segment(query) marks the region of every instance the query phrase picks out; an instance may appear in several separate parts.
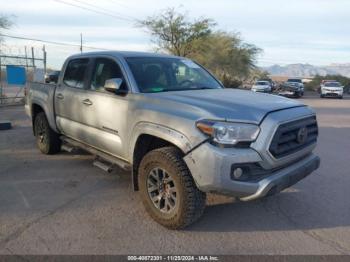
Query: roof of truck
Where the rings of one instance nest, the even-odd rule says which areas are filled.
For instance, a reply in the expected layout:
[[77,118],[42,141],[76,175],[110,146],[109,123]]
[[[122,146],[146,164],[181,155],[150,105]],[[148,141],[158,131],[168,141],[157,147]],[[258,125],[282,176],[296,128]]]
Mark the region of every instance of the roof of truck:
[[165,57],[174,58],[178,56],[160,53],[145,52],[129,51],[99,51],[97,52],[85,52],[81,54],[76,54],[71,56],[70,58],[74,58],[91,56],[106,55],[118,57]]

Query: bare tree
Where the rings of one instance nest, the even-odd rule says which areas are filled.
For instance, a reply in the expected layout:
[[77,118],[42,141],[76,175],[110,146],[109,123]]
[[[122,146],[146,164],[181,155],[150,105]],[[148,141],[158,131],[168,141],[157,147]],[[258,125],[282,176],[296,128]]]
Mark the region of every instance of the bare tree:
[[[1,30],[4,29],[8,29],[13,25],[13,21],[10,18],[10,17],[4,15],[0,15],[0,34],[1,34],[2,31]],[[0,42],[2,41],[2,37],[0,36]]]

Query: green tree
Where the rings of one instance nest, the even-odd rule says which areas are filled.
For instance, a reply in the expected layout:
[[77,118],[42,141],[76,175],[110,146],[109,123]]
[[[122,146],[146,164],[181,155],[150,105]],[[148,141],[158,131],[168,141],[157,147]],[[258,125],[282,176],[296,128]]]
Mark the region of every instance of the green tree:
[[230,33],[219,31],[220,32],[215,32],[208,36],[206,42],[201,44],[203,48],[199,48],[200,51],[191,56],[189,56],[211,70],[223,82],[226,87],[236,87],[256,73],[257,68],[255,65],[255,60],[256,56],[261,50],[253,45],[251,45],[243,42],[237,34]]
[[191,58],[208,68],[212,72],[223,82],[226,87],[237,87],[243,81],[249,77],[251,73],[256,71],[255,60],[257,55],[261,50],[253,45],[243,42],[239,35],[237,34],[213,30],[216,24],[212,19],[206,18],[202,18],[191,21],[185,14],[177,12],[174,8],[170,8],[159,14],[138,22],[137,25],[141,27],[146,28],[153,38],[152,41],[157,44],[158,50],[162,50],[175,55]]
[[146,28],[150,34],[154,37],[153,42],[157,44],[159,49],[162,49],[168,52],[176,55],[185,57],[197,52],[196,48],[198,41],[203,40],[212,33],[212,28],[215,24],[211,19],[203,18],[192,22],[188,20],[187,16],[185,14],[177,13],[174,8],[169,8],[158,15],[149,17],[147,19],[137,22],[137,26]]

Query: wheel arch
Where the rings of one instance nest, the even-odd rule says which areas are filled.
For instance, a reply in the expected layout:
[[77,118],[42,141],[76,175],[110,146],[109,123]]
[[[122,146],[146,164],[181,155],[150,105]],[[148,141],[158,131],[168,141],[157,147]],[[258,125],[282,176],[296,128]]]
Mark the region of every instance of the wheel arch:
[[178,148],[184,155],[191,150],[192,146],[186,136],[175,130],[163,126],[150,123],[140,123],[135,128],[131,139],[129,157],[133,165],[132,174],[133,189],[138,192],[138,168],[140,163],[142,159],[146,154],[152,150],[162,147],[168,146],[172,146]]
[[44,112],[46,116],[46,113],[43,107],[40,105],[36,103],[33,103],[31,109],[31,115],[32,125],[33,135],[35,135],[35,123],[34,125],[35,119],[36,117],[39,113]]
[[50,126],[56,133],[57,131],[56,125],[54,117],[49,114],[50,112],[44,104],[38,101],[33,101],[31,105],[31,112],[30,110],[32,123],[33,134],[35,134],[35,129],[34,124],[35,118],[40,112],[44,112]]

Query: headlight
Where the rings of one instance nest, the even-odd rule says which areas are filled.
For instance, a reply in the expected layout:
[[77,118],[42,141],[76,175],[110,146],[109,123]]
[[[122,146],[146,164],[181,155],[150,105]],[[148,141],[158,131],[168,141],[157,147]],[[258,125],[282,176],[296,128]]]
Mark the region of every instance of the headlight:
[[196,123],[197,128],[206,134],[212,137],[213,141],[225,145],[235,145],[241,142],[253,142],[257,137],[260,131],[260,129],[257,125],[241,123],[236,123],[224,122],[208,120],[201,120]]

